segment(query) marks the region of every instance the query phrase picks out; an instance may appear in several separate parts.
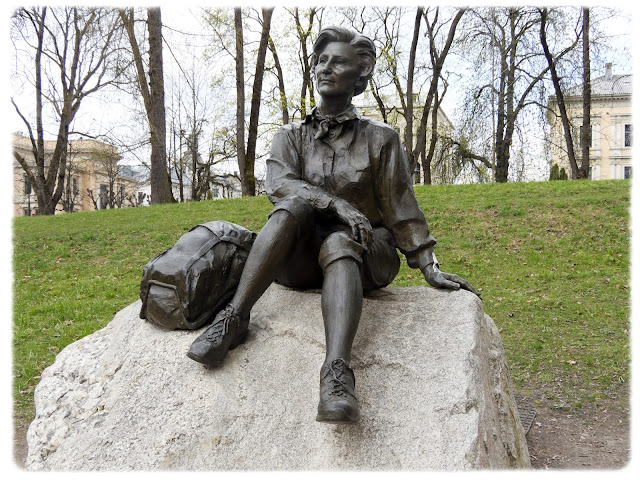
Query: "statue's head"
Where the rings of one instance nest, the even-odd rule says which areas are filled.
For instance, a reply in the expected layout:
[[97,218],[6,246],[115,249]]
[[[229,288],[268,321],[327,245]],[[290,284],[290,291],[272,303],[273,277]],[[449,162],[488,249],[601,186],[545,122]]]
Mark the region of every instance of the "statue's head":
[[374,43],[367,37],[356,32],[343,27],[334,26],[323,29],[320,33],[313,47],[312,62],[312,72],[317,81],[317,68],[319,59],[329,44],[340,43],[350,46],[345,50],[354,60],[357,63],[358,73],[354,86],[353,96],[361,94],[366,88],[368,82],[373,72],[376,60],[376,51]]

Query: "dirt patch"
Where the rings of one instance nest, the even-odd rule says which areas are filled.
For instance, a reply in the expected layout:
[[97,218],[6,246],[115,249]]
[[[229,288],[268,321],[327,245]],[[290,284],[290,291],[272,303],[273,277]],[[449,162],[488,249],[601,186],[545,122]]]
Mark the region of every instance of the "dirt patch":
[[25,468],[25,463],[28,451],[27,444],[26,435],[29,423],[26,419],[15,419],[14,424],[14,447],[13,454],[16,465],[21,468]]
[[[581,408],[577,413],[564,411],[537,405],[535,409],[535,417],[526,438],[530,454],[532,468],[537,469],[569,469],[573,470],[594,469],[623,469],[630,460],[629,412],[627,408],[601,406],[597,408]],[[14,459],[19,468],[24,468],[27,452],[26,434],[28,426],[26,421],[17,420],[15,424],[14,441]]]
[[569,413],[559,410],[537,406],[536,417],[527,437],[532,466],[536,469],[623,469],[630,460],[630,438],[628,409],[609,409],[604,407],[588,409],[583,408],[577,413],[573,412]]

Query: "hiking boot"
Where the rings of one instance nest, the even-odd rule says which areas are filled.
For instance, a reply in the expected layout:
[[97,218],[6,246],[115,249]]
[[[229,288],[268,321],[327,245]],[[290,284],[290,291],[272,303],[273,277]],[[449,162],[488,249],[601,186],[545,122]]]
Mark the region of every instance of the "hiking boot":
[[318,413],[315,421],[330,423],[356,423],[359,419],[359,408],[357,400],[354,394],[355,384],[355,378],[352,370],[347,362],[340,357],[330,362],[324,364],[320,373],[320,400],[318,406]]
[[248,334],[248,330],[249,318],[245,319],[241,319],[234,311],[233,305],[229,304],[226,308],[218,313],[210,327],[193,342],[187,354],[188,357],[209,367],[221,366],[229,350],[235,348],[245,340]]

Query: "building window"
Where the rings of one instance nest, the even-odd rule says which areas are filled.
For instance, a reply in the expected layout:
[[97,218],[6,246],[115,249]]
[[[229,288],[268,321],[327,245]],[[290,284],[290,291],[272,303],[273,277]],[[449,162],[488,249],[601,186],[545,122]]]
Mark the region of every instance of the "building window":
[[24,180],[24,194],[26,195],[30,195],[32,190],[30,182],[27,176],[25,174],[23,178]]
[[624,169],[624,179],[631,179],[632,177],[632,167],[630,166],[625,166]]
[[[589,135],[589,148],[593,148],[593,128],[590,124],[588,133]],[[579,131],[579,145],[581,148],[582,144],[583,132],[583,128],[584,127],[580,126]]]
[[72,179],[72,187],[73,195],[75,196],[79,194],[78,181],[79,180],[75,177],[73,178]]
[[104,210],[107,206],[107,189],[108,189],[107,185],[101,183],[100,187],[99,204],[99,208]]
[[212,191],[214,199],[215,198],[219,198],[220,196],[220,189],[218,187],[214,187]]
[[632,145],[632,125],[630,124],[625,124],[624,142],[624,146],[627,147],[631,147]]

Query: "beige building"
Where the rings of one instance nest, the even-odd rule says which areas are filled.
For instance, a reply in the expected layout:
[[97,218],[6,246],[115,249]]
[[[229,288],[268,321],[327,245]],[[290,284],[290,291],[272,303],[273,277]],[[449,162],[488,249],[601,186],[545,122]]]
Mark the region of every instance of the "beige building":
[[[139,200],[136,194],[137,183],[134,179],[123,176],[117,162],[121,159],[116,147],[91,139],[69,140],[68,150],[67,169],[68,189],[65,185],[63,196],[56,209],[56,213],[62,213],[66,211],[89,211],[108,208],[118,208],[137,205]],[[27,179],[26,173],[18,161],[12,156],[14,177],[14,216],[25,216],[38,214],[37,198]],[[35,167],[35,162],[29,138],[19,134],[13,134],[12,143],[13,151],[24,158],[30,166]],[[56,141],[45,141],[45,169],[55,147]]]
[[[612,64],[607,64],[606,75],[592,80],[591,124],[592,140],[590,151],[590,162],[589,177],[594,180],[619,179],[632,178],[632,75],[612,75]],[[554,115],[558,110],[556,96],[551,96],[549,100],[550,111],[547,118],[551,126],[551,165],[555,164],[564,169],[571,178],[571,170],[566,152],[562,123],[559,115]],[[579,142],[582,123],[582,85],[567,90],[565,101],[572,128],[572,135],[577,162],[580,163],[581,153]]]

